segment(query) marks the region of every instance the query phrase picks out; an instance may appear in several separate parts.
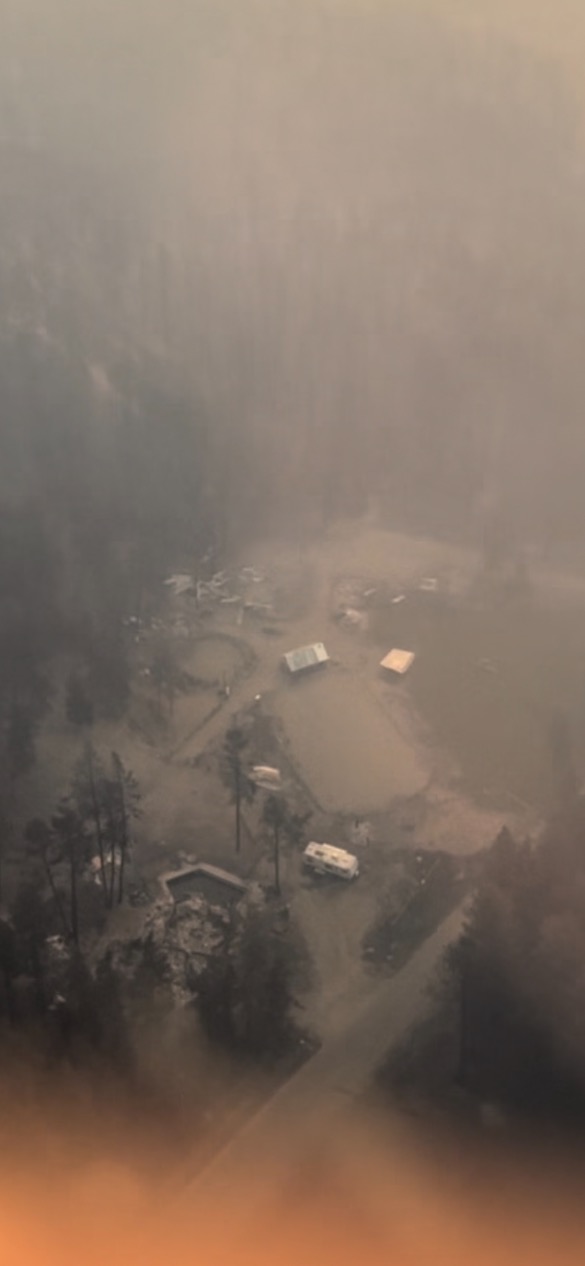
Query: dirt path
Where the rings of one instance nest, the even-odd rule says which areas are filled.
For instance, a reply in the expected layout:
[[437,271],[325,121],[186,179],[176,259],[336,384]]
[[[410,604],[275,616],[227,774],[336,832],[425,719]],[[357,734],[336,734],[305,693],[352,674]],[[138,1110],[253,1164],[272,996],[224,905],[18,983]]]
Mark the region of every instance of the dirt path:
[[370,884],[357,884],[324,890],[310,883],[299,885],[294,894],[292,905],[295,920],[301,931],[313,966],[313,976],[311,987],[302,998],[301,1022],[322,1041],[328,1041],[345,1026],[361,1002],[373,992],[379,982],[364,966],[362,942],[375,917],[377,910],[377,895]]
[[376,1070],[386,1055],[406,1034],[429,1005],[428,989],[444,951],[460,932],[464,910],[460,908],[449,916],[395,976],[379,985],[358,1009],[354,1005],[351,1021],[293,1076],[254,1117],[192,1183],[193,1195],[218,1195],[256,1166],[263,1174],[262,1160],[268,1159],[271,1165],[289,1163],[296,1143],[310,1120],[312,1130],[322,1132],[347,1111],[356,1098],[366,1091]]

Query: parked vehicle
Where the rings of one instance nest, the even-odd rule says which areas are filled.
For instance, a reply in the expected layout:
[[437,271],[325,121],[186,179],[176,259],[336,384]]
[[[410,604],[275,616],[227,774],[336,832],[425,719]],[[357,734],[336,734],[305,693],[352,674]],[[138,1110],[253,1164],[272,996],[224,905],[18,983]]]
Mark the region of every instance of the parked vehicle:
[[331,874],[346,880],[352,880],[357,878],[359,874],[359,866],[358,859],[353,855],[345,850],[326,843],[310,842],[303,852],[303,862],[305,867],[317,874]]
[[251,780],[258,787],[273,792],[282,790],[282,779],[280,770],[276,768],[259,765],[253,767],[251,775]]

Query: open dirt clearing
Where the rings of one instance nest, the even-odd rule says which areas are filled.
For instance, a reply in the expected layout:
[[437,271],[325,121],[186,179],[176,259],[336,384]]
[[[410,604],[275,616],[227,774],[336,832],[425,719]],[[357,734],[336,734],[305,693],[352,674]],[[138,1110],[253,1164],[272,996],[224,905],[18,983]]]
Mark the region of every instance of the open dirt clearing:
[[566,718],[577,768],[585,770],[585,611],[578,609],[546,610],[534,602],[522,609],[504,608],[477,610],[460,606],[438,612],[407,601],[398,608],[373,613],[372,635],[380,649],[392,641],[412,647],[418,654],[408,682],[413,702],[425,719],[436,743],[450,753],[460,768],[464,787],[473,798],[510,810],[527,803],[546,812],[555,793],[554,764],[550,740],[552,723],[560,713]]
[[[378,678],[379,643],[387,641],[392,629],[370,635],[346,633],[332,620],[331,599],[337,579],[350,574],[399,586],[427,574],[443,574],[456,584],[470,576],[477,561],[469,551],[441,543],[386,532],[368,523],[340,525],[296,551],[283,542],[264,542],[246,554],[270,575],[289,617],[279,625],[279,637],[267,638],[258,621],[246,620],[241,631],[236,629],[234,608],[221,608],[204,635],[179,644],[186,669],[213,682],[232,677],[230,699],[220,699],[214,686],[177,696],[170,731],[149,737],[129,724],[96,726],[92,737],[104,754],[115,748],[140,779],[146,808],[140,827],[141,852],[164,840],[169,850],[197,848],[212,860],[231,851],[232,817],[228,795],[211,770],[186,769],[221,741],[232,719],[250,706],[257,692],[282,725],[294,765],[326,813],[367,815],[385,811],[394,797],[407,798],[431,787],[446,793],[434,801],[432,824],[422,830],[419,842],[432,846],[433,838],[449,848],[450,821],[465,788],[458,775],[461,768],[475,792],[489,742],[496,758],[500,750],[500,733],[512,696],[507,683],[522,671],[528,627],[517,631],[515,661],[498,682],[472,677],[462,642],[474,632],[460,623],[456,630],[394,624],[391,641],[411,641],[420,654],[408,681],[396,690]],[[41,750],[45,778],[31,777],[28,812],[52,808],[44,787],[65,786],[85,740],[54,710],[42,735]],[[282,651],[323,638],[335,662],[321,674],[293,684],[281,672]],[[552,637],[537,661],[539,688],[562,668],[568,686],[576,678],[570,666],[585,644],[580,627],[570,639],[558,629],[563,654],[555,657]],[[459,851],[473,851],[494,836],[492,819],[482,822],[479,808],[470,829],[469,814],[454,834]],[[526,726],[509,742],[499,767],[509,779],[535,746]],[[500,702],[497,723],[480,722],[482,698],[497,695]],[[500,657],[484,619],[481,648],[476,652]],[[517,805],[507,797],[503,810],[511,826]],[[413,618],[404,605],[393,609],[392,620]],[[527,779],[517,778],[513,789],[521,796]],[[429,723],[426,734],[417,722],[420,713]],[[470,779],[472,764],[479,774]]]
[[[538,815],[549,810],[555,793],[551,771],[550,728],[556,714],[566,715],[578,776],[585,778],[585,578],[580,574],[568,575],[534,562],[531,568],[532,596],[523,607],[474,608],[462,602],[441,610],[437,603],[409,601],[370,613],[370,632],[349,634],[331,621],[331,596],[335,581],[344,576],[361,577],[365,585],[383,584],[400,593],[427,576],[437,576],[452,593],[462,593],[479,572],[478,553],[456,545],[384,531],[371,522],[354,525],[338,524],[327,535],[306,544],[295,562],[311,576],[310,616],[291,637],[292,645],[322,637],[330,653],[353,675],[355,692],[376,696],[388,711],[395,726],[448,790],[509,816],[533,811]],[[411,714],[413,734],[397,715],[391,687],[383,698],[377,686],[377,661],[394,645],[414,650],[418,656],[405,684],[403,715]],[[294,752],[313,740],[291,705],[278,699]],[[291,550],[276,543],[263,542],[256,553],[261,564],[278,566],[281,555],[291,560]],[[324,770],[324,802],[337,793],[337,782]],[[312,768],[328,762],[319,753],[311,756]],[[427,732],[423,735],[416,718],[423,720]],[[358,795],[356,806],[365,804],[366,797]],[[369,722],[364,720],[363,734],[369,733]],[[440,830],[444,847],[448,835]]]
[[182,666],[198,681],[210,686],[229,685],[250,666],[250,654],[246,642],[218,633],[197,638],[183,655]]
[[282,724],[291,747],[292,757],[320,807],[329,812],[360,814],[385,810],[396,797],[410,797],[422,790],[429,776],[420,753],[400,733],[390,717],[362,682],[346,671],[332,667],[323,670],[278,692],[274,701],[274,710]]

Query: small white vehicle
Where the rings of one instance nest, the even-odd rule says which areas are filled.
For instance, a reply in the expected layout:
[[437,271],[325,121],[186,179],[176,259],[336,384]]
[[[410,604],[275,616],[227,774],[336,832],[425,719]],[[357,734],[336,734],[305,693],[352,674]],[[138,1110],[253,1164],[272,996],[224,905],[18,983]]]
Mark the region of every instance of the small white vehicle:
[[303,852],[303,862],[305,867],[320,875],[330,874],[346,880],[352,880],[357,878],[359,874],[359,864],[357,858],[345,850],[326,843],[310,842]]
[[259,765],[252,768],[251,781],[253,781],[257,787],[273,792],[282,790],[282,778],[280,770],[276,768]]

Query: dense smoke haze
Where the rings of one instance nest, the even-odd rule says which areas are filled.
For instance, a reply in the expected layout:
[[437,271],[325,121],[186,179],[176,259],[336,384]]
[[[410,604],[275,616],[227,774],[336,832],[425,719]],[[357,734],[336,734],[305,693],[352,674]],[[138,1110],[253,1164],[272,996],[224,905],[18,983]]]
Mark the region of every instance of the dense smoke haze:
[[163,6],[152,3],[133,7],[26,5],[7,13],[3,46],[3,142],[6,190],[3,207],[4,338],[45,334],[82,373],[113,374],[118,361],[155,356],[197,420],[204,416],[214,457],[212,483],[238,505],[235,515],[293,524],[299,516],[362,510],[370,496],[381,497],[395,523],[459,531],[496,503],[527,541],[571,543],[582,528],[580,418],[583,147],[580,108],[560,62],[546,55],[513,13],[509,25],[465,21],[437,6],[227,3]]
[[[0,1172],[0,1261],[81,1261],[79,1244],[127,1261],[136,1242],[147,1263],[167,1245],[190,1261],[195,1219],[211,1260],[314,1259],[408,1261],[479,1261],[519,1245],[514,1261],[555,1262],[552,1241],[566,1230],[567,1262],[579,1235],[570,1176],[582,1174],[585,1115],[585,475],[585,97],[582,80],[585,16],[576,0],[325,0],[0,0],[0,1066],[5,1144]],[[215,1221],[224,1190],[243,1234]],[[531,1208],[543,1208],[542,1240]]]

